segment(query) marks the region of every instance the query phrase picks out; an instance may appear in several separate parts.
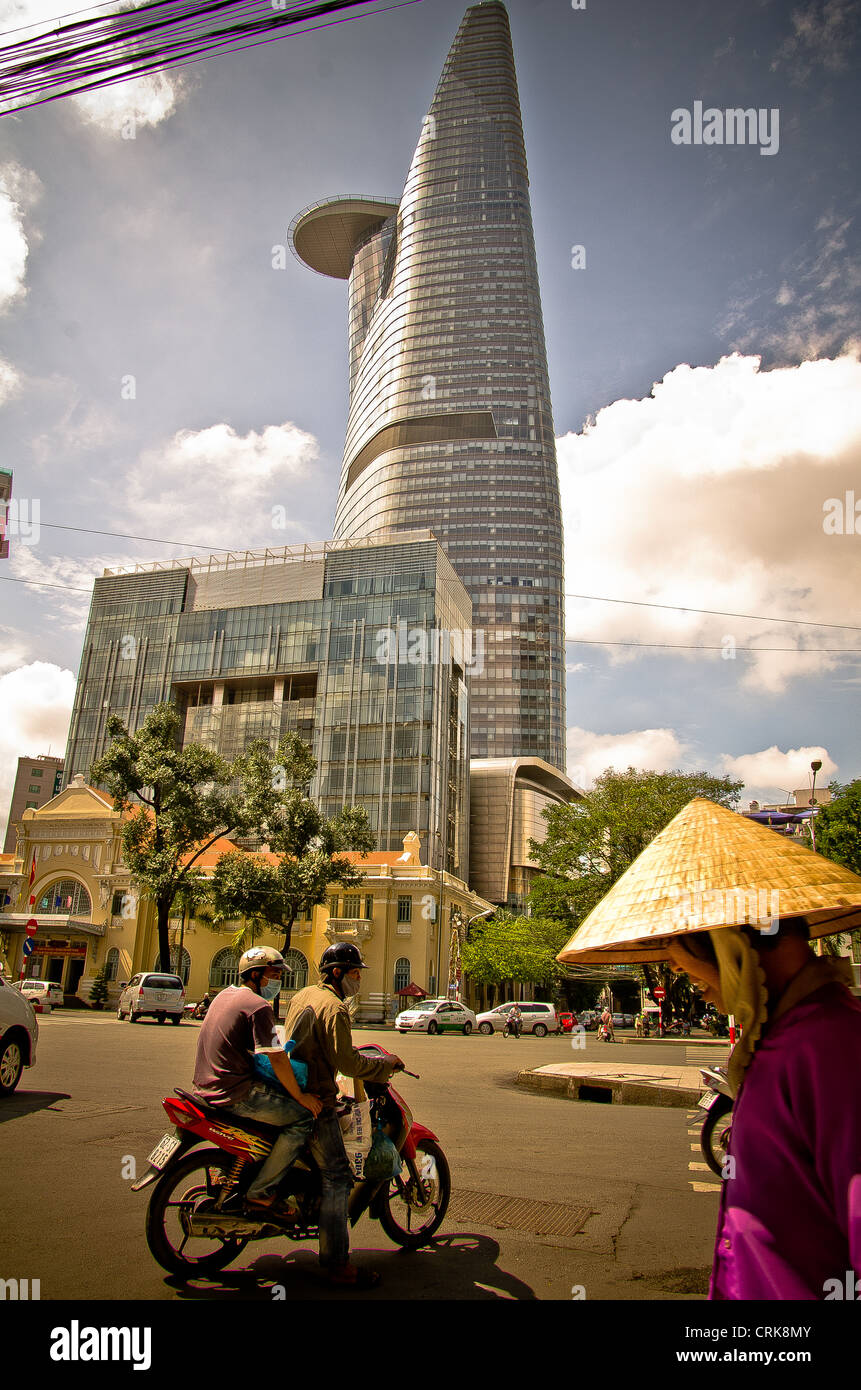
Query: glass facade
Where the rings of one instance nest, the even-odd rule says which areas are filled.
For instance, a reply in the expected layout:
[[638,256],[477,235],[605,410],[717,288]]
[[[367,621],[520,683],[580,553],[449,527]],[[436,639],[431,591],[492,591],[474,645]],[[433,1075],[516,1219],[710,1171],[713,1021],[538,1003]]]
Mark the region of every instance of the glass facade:
[[[426,533],[389,542],[328,543],[306,559],[283,553],[284,589],[316,592],[318,597],[256,604],[246,601],[259,565],[272,589],[278,587],[279,554],[269,551],[250,558],[232,572],[217,560],[106,576],[96,581],[72,717],[66,768],[86,775],[107,746],[106,721],[115,712],[134,733],[157,702],[171,698],[181,711],[183,744],[200,742],[232,760],[254,739],[264,738],[273,746],[290,730],[312,745],[319,767],[310,793],[329,817],[347,805],[365,806],[380,850],[399,849],[410,830],[420,833],[425,863],[468,877],[468,674],[458,662],[458,646],[441,638],[472,627],[470,600],[440,546]],[[303,582],[295,570],[304,564],[310,576]]]
[[299,214],[292,229],[294,249],[314,270],[349,278],[350,405],[334,535],[365,536],[429,526],[438,537],[473,600],[473,627],[483,635],[483,669],[474,669],[471,687],[471,756],[478,758],[532,755],[565,769],[562,531],[553,425],[522,129],[508,18],[503,4],[489,3],[468,9],[444,66],[398,206],[344,198]]

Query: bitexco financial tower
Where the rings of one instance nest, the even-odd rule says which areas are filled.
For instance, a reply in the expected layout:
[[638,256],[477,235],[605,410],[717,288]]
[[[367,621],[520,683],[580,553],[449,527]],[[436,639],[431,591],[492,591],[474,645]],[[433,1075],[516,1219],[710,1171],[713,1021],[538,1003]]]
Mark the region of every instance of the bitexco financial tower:
[[563,547],[555,447],[521,118],[508,19],[504,5],[490,2],[469,8],[455,38],[427,114],[399,204],[363,197],[336,197],[300,213],[290,229],[294,251],[312,270],[349,281],[350,404],[335,526],[337,538],[429,527],[438,537],[473,600],[473,628],[484,635],[483,672],[471,681],[471,756],[476,759],[536,757],[564,770]]

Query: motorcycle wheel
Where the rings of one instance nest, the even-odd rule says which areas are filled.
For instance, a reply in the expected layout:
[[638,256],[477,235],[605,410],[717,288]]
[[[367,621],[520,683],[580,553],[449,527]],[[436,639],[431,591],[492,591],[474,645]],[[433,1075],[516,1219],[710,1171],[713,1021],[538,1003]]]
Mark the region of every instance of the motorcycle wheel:
[[235,1259],[248,1243],[246,1239],[219,1240],[215,1238],[187,1236],[182,1226],[182,1214],[212,1209],[217,1199],[219,1185],[233,1167],[234,1159],[221,1149],[212,1148],[189,1152],[167,1169],[154,1188],[146,1216],[146,1240],[153,1257],[168,1272],[189,1278],[223,1269]]
[[722,1177],[727,1148],[732,1121],[731,1116],[733,1104],[730,1098],[720,1095],[707,1114],[701,1130],[701,1149],[708,1166],[717,1176]]
[[381,1204],[379,1219],[384,1231],[394,1243],[405,1249],[417,1249],[428,1243],[444,1220],[449,1204],[451,1192],[450,1170],[443,1151],[434,1141],[422,1139],[417,1142],[416,1164],[429,1200],[424,1206],[415,1201],[415,1182],[408,1172],[392,1180]]

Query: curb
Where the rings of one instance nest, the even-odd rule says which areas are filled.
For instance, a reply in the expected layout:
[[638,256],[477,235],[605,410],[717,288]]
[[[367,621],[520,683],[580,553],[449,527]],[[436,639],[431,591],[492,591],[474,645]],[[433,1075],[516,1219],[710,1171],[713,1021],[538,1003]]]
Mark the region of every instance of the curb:
[[719,1047],[730,1048],[729,1038],[715,1038],[711,1037],[705,1038],[683,1038],[675,1037],[655,1038],[623,1037],[617,1036],[616,1041],[631,1045],[682,1045],[687,1047],[694,1046]]
[[662,1086],[658,1083],[622,1081],[600,1076],[584,1077],[572,1077],[556,1076],[529,1071],[523,1071],[517,1074],[517,1084],[533,1089],[559,1095],[566,1099],[669,1108],[695,1108],[703,1090]]

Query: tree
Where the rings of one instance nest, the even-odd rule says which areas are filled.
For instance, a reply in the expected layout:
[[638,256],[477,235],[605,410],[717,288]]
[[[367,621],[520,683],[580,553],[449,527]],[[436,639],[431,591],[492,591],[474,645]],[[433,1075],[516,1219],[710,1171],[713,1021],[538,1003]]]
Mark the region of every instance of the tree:
[[292,732],[281,741],[274,756],[264,743],[253,750],[257,777],[274,785],[279,793],[264,816],[261,829],[277,862],[239,851],[226,853],[218,860],[210,886],[217,916],[223,919],[245,918],[247,925],[232,940],[236,949],[247,939],[246,932],[268,928],[284,935],[283,952],[289,950],[293,925],[300,913],[310,913],[316,905],[325,902],[329,886],[354,887],[362,881],[362,872],[343,856],[344,851],[369,852],[376,844],[364,808],[346,807],[333,818],[325,818],[306,793],[317,766],[310,747]]
[[[530,841],[530,853],[543,872],[534,885],[529,899],[534,911],[543,912],[566,924],[569,937],[657,834],[695,797],[703,797],[735,810],[744,783],[706,773],[654,772],[629,768],[624,773],[606,768],[584,800],[550,808],[544,812],[549,831],[544,842]],[[667,1003],[682,1002],[673,974],[666,965],[642,966],[649,993],[661,982],[667,991]]]
[[462,968],[475,984],[496,986],[508,980],[539,985],[555,983],[566,971],[555,959],[570,935],[566,926],[550,918],[524,917],[500,909],[492,918],[475,924],[461,950]]
[[[113,741],[105,754],[91,766],[91,778],[114,796],[114,808],[127,817],[122,828],[123,855],[135,886],[152,899],[156,906],[160,969],[170,971],[168,919],[175,898],[196,873],[195,862],[220,837],[251,830],[270,812],[276,793],[261,777],[260,760],[248,755],[230,764],[215,752],[194,743],[181,749],[178,743],[180,716],[175,706],[165,702],[151,712],[136,735],[130,735],[118,716],[110,716],[106,728]],[[243,788],[239,793],[230,787],[237,779]]]
[[[861,779],[856,779],[845,785],[833,781],[830,785],[832,800],[817,811],[815,819],[816,848],[818,853],[861,875]],[[843,948],[843,935],[822,938],[825,954],[840,954]],[[853,932],[851,936],[857,944],[861,933]]]
[[103,964],[93,981],[89,994],[89,1000],[95,1009],[101,1009],[108,996],[107,973],[107,967]]

